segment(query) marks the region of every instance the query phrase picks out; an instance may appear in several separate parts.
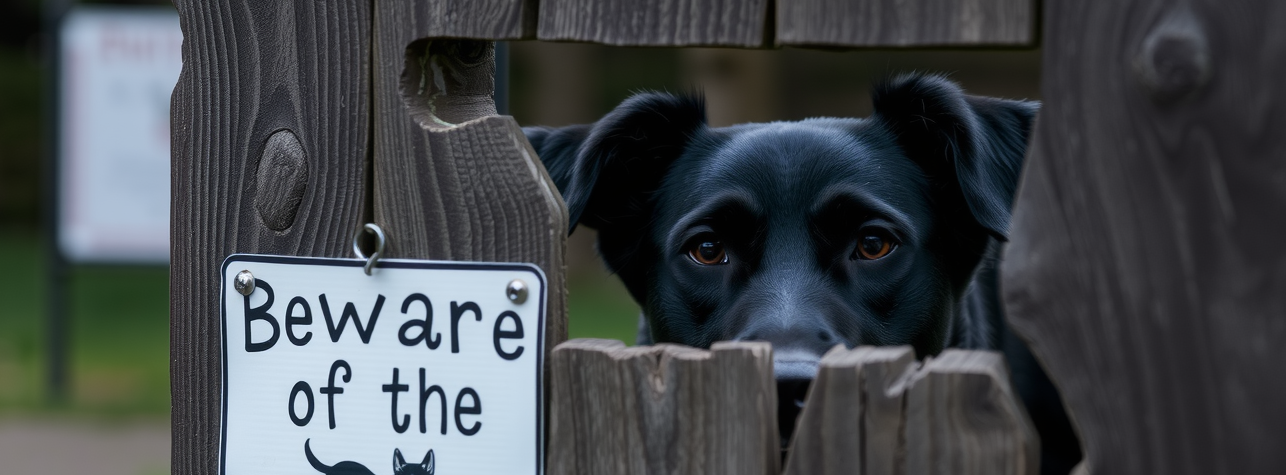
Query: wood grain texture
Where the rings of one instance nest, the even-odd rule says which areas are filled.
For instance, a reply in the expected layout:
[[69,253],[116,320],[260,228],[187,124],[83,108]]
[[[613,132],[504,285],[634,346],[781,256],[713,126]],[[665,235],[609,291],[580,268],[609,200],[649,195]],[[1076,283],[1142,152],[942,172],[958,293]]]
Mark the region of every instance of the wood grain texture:
[[911,347],[860,347],[850,350],[838,346],[824,356],[797,425],[784,473],[792,475],[863,474],[931,474],[950,475],[1035,474],[1039,467],[1038,437],[1012,391],[1002,355],[994,352],[949,350],[920,366]]
[[538,265],[545,274],[548,293],[545,335],[547,353],[566,339],[566,287],[564,262],[569,215],[556,188],[516,122],[509,116],[497,116],[492,98],[495,53],[491,42],[464,40],[420,40],[431,32],[422,17],[410,11],[411,6],[400,2],[380,2],[375,9],[374,123],[374,220],[388,235],[387,257],[469,261],[528,262]]
[[773,379],[771,347],[764,342],[717,343],[708,351],[673,345],[628,348],[616,340],[576,339],[559,346],[551,357],[550,453],[548,459],[548,473],[556,475],[593,474],[649,475],[654,474],[778,474],[780,465],[776,407],[776,387]]
[[421,37],[445,37],[462,39],[497,40],[517,40],[534,38],[536,29],[537,0],[398,0],[388,7],[394,7],[407,16],[407,23],[418,26]]
[[1026,163],[1002,271],[1005,303],[1013,328],[1025,337],[1058,386],[1084,444],[1088,474],[1133,474],[1286,473],[1286,388],[1280,347],[1286,335],[1286,249],[1286,135],[1286,90],[1281,86],[1286,67],[1285,3],[1268,0],[1240,2],[1235,9],[1220,1],[1131,0],[1114,2],[1046,2],[1042,107]]
[[[365,2],[336,2],[176,1],[183,34],[183,68],[171,101],[172,158],[171,181],[171,300],[172,472],[178,474],[215,474],[220,436],[221,353],[219,304],[220,266],[227,254],[248,252],[333,257],[349,256],[350,238],[363,219],[365,163],[369,147],[369,63],[371,15]],[[257,180],[268,137],[281,130],[290,130],[309,169],[300,190],[296,181]],[[266,214],[255,211],[256,196],[283,197],[281,204],[298,197],[297,213],[285,227],[280,207],[266,203]]]
[[784,472],[790,475],[837,475],[857,473],[876,474],[902,473],[903,416],[904,396],[900,381],[917,367],[914,352],[910,347],[859,347],[849,351],[838,345],[824,356],[819,366],[818,376],[810,387],[805,406],[799,418]]
[[537,35],[540,40],[575,41],[592,42],[622,46],[722,46],[761,47],[766,45],[769,1],[765,0],[639,0],[617,1],[581,0],[541,0],[539,7]]
[[989,45],[1023,46],[1035,44],[1036,0],[776,0],[776,45],[852,46],[857,47],[880,46],[944,46]]
[[1039,437],[1010,386],[1009,375],[1003,355],[997,352],[956,350],[949,349],[928,361],[910,380],[906,391],[905,426],[906,474],[911,475],[1008,475],[1035,474],[1039,472]]

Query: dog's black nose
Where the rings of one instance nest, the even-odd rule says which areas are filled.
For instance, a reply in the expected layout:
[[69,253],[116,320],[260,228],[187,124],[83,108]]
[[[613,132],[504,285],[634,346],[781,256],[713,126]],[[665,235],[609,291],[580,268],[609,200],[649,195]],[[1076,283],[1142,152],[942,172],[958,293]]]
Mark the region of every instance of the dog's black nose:
[[779,431],[781,438],[781,450],[787,449],[796,425],[797,418],[802,411],[807,395],[808,390],[812,380],[799,378],[777,379]]

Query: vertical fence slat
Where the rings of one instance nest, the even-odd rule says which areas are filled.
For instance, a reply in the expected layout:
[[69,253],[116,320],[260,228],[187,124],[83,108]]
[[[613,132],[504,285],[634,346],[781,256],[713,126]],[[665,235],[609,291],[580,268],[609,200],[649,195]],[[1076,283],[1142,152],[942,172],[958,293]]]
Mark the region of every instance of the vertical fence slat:
[[810,387],[807,402],[799,418],[784,473],[791,475],[836,475],[856,473],[883,474],[903,473],[900,447],[902,443],[904,394],[896,385],[915,365],[914,351],[909,347],[859,347],[852,350],[837,347],[826,354],[820,363],[818,376]]
[[1007,45],[1012,47],[1035,44],[1036,0],[777,0],[777,45],[857,46]]
[[558,346],[551,358],[551,392],[549,473],[559,475],[614,473],[623,475],[724,473],[776,475],[780,466],[775,394],[770,347],[767,343],[717,343],[709,351],[671,345],[628,348],[614,340],[577,339]]
[[1008,370],[1001,353],[976,351],[948,350],[929,361],[910,381],[906,397],[906,474],[911,475],[1009,475],[1036,474],[1039,470],[1039,443],[1035,430],[1010,387]]
[[1039,446],[1035,431],[1012,391],[1002,355],[996,352],[949,350],[918,367],[911,347],[859,347],[849,351],[837,346],[823,358],[798,423],[784,473],[794,475],[866,473],[871,474],[897,473],[946,475],[1035,474],[1039,469]]
[[580,41],[622,46],[721,46],[762,47],[771,41],[767,36],[768,0],[640,0],[618,1],[580,0],[542,0],[539,5],[537,35],[540,40]]
[[176,1],[183,32],[183,70],[172,97],[171,242],[170,302],[173,472],[185,474],[215,473],[218,465],[221,396],[220,264],[231,253],[263,253],[335,257],[348,256],[350,239],[363,219],[365,158],[368,154],[370,18],[369,4],[357,2]]
[[1281,342],[1286,341],[1286,183],[1286,92],[1281,83],[1286,74],[1286,4],[1271,0],[1243,1],[1233,7],[1222,1],[1131,0],[1111,2],[1046,2],[1042,110],[1034,131],[1002,270],[1008,317],[1056,382],[1083,440],[1088,473],[1286,473],[1286,380],[1283,376]]

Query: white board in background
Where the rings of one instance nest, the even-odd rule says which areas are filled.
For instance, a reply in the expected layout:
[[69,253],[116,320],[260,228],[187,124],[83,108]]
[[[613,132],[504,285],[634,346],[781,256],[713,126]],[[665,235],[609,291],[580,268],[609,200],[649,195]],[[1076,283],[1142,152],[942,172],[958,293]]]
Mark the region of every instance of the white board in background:
[[171,8],[93,6],[73,9],[65,18],[60,31],[59,123],[58,238],[60,250],[69,261],[85,263],[167,263],[169,255],[170,155],[169,109],[170,98],[182,66],[181,50],[182,36],[176,12]]

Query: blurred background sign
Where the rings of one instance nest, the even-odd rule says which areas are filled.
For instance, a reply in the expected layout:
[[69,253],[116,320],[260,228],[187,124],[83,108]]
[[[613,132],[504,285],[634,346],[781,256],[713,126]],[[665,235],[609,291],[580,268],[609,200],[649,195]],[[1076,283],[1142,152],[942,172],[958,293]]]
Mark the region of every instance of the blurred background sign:
[[98,6],[71,10],[60,31],[61,57],[59,84],[58,248],[70,262],[167,263],[169,252],[169,165],[170,153],[169,110],[170,96],[180,72],[182,35],[175,10],[164,8]]

